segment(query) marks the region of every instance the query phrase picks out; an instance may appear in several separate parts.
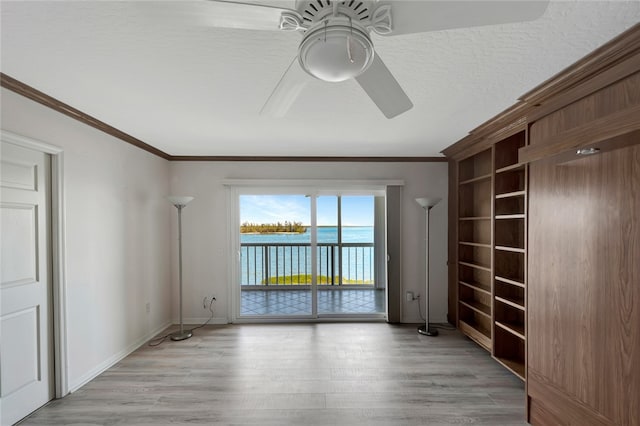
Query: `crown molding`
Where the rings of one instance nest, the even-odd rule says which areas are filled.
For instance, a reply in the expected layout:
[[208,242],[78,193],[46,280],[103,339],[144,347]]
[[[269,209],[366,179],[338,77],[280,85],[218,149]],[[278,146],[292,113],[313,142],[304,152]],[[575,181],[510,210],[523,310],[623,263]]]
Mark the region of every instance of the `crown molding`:
[[442,151],[445,156],[455,160],[466,157],[471,151],[483,150],[479,147],[489,147],[494,136],[500,133],[508,132],[511,127],[529,124],[536,120],[611,84],[623,79],[640,70],[640,24],[636,24],[619,35],[518,98],[516,103],[469,132],[469,134]]
[[380,156],[376,157],[359,157],[307,156],[171,156],[170,161],[208,161],[255,162],[447,162],[446,157],[384,157]]
[[85,113],[22,82],[4,73],[0,73],[0,86],[4,88],[41,104],[49,108],[105,133],[169,161],[209,161],[250,162],[447,162],[446,157],[408,157],[404,156],[386,157],[365,157],[301,156],[203,156],[181,155],[171,155]]
[[23,96],[80,122],[137,147],[165,159],[171,158],[168,154],[126,133],[77,109],[46,94],[18,80],[3,73],[0,73],[0,86]]

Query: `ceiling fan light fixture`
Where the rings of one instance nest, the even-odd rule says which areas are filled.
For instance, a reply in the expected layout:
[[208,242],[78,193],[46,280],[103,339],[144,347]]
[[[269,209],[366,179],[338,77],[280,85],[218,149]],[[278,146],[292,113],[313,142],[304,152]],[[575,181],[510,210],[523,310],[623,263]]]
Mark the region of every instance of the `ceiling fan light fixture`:
[[314,77],[327,82],[339,82],[354,78],[365,72],[372,62],[375,54],[372,42],[367,34],[356,27],[339,25],[325,26],[321,25],[314,30],[308,32],[300,45],[299,52],[299,58],[300,64],[305,71]]

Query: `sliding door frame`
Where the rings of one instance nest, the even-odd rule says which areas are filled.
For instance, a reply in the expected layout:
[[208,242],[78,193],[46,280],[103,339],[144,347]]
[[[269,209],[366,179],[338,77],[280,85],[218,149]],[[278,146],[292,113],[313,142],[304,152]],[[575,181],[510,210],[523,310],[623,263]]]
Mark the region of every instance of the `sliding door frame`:
[[[317,286],[317,197],[321,195],[361,195],[386,196],[386,186],[403,186],[405,182],[398,180],[270,180],[235,179],[222,182],[227,189],[227,215],[228,221],[227,234],[230,257],[228,264],[229,290],[229,302],[228,311],[230,315],[229,321],[233,323],[260,322],[319,322],[325,320],[333,321],[340,320],[350,321],[355,320],[372,320],[377,321],[387,319],[387,313],[377,314],[326,314],[318,315]],[[310,315],[284,316],[240,316],[241,290],[239,285],[241,276],[240,267],[241,246],[240,241],[240,195],[281,195],[303,194],[310,197],[311,207],[311,223],[312,311]],[[388,296],[388,289],[385,289],[385,300]]]

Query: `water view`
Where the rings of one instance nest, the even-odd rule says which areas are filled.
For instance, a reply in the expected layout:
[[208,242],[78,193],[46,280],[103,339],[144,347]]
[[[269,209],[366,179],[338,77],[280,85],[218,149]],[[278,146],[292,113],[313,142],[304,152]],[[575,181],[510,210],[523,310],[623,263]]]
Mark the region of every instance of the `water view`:
[[[308,227],[304,233],[280,233],[266,234],[250,233],[241,234],[241,285],[295,285],[311,283],[311,234]],[[342,228],[342,245],[338,246],[338,228],[325,226],[317,229],[318,253],[318,283],[330,285],[369,285],[374,283],[374,231],[372,226],[348,226]],[[342,272],[340,275],[340,265],[342,265]]]
[[[311,243],[311,235],[310,228],[307,228],[306,232],[302,233],[257,234],[241,234],[241,243]],[[367,226],[351,226],[342,228],[342,243],[373,243],[374,233],[373,227]],[[321,227],[317,228],[317,235],[318,243],[336,243],[338,239],[338,227]]]

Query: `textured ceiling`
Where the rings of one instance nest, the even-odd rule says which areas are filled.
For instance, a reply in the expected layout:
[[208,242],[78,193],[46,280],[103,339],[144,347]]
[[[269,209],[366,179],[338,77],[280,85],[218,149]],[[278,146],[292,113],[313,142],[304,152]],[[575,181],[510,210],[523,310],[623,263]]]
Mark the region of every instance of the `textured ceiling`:
[[[410,111],[389,121],[385,118],[354,81],[332,84],[315,81],[308,85],[285,117],[278,119],[257,114],[296,52],[301,35],[289,33],[209,28],[194,24],[193,16],[203,3],[190,1],[166,2],[145,1],[131,2],[91,1],[1,2],[1,70],[5,73],[172,155],[345,156],[431,156],[466,135],[468,131],[514,103],[517,97],[640,21],[640,2],[552,1],[542,18],[532,22],[388,37],[372,36],[376,49],[416,106]],[[293,7],[293,2],[280,1],[268,3]]]

